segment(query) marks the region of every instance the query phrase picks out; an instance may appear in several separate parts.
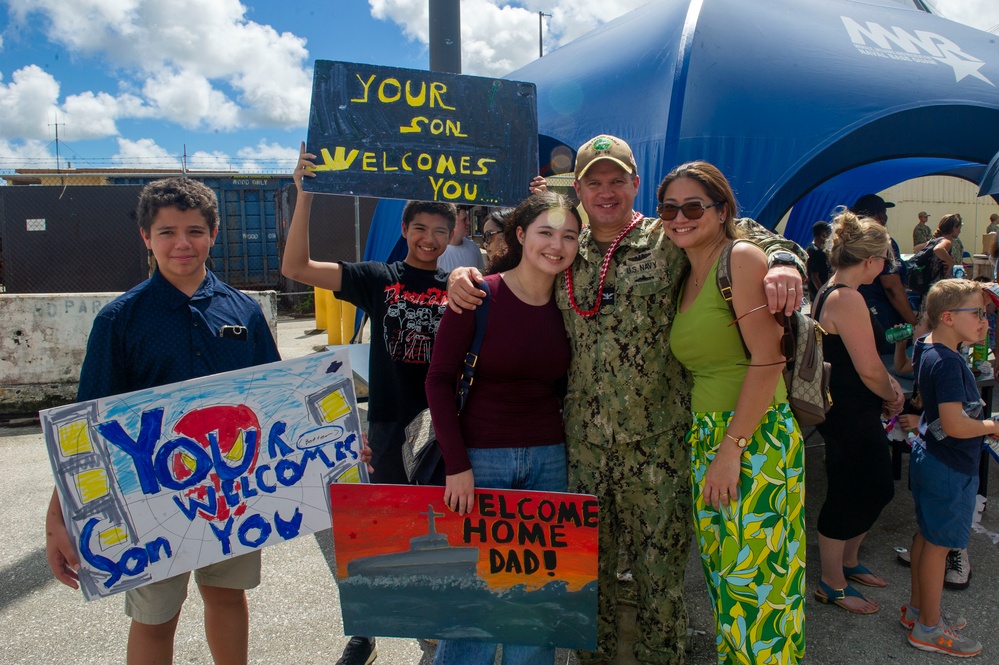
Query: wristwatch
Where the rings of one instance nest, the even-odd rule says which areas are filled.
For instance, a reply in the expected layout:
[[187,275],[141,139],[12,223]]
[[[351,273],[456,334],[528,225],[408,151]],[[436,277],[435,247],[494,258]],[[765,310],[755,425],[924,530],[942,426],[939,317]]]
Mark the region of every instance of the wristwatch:
[[743,437],[737,438],[726,432],[725,436],[732,440],[741,449],[745,449],[748,444],[747,438]]
[[769,263],[770,267],[778,265],[783,265],[797,267],[797,261],[795,255],[788,251],[784,250],[780,250],[769,256]]

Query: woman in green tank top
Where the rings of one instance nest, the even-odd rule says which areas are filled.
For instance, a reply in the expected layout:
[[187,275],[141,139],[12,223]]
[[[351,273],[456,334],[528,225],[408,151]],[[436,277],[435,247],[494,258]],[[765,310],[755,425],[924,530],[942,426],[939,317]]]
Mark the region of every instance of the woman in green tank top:
[[[696,533],[715,618],[719,663],[766,662],[799,663],[804,654],[804,487],[802,438],[789,406],[781,372],[786,360],[781,350],[782,328],[767,310],[763,281],[768,265],[764,253],[749,242],[736,243],[731,252],[732,303],[739,319],[733,326],[731,310],[716,285],[716,268],[721,250],[736,238],[736,205],[730,185],[717,168],[704,162],[692,162],[675,168],[658,187],[659,215],[669,238],[686,252],[692,268],[684,283],[671,334],[671,349],[695,378],[692,397],[693,425],[686,438],[692,447],[691,478]],[[752,359],[747,360],[742,340]]]

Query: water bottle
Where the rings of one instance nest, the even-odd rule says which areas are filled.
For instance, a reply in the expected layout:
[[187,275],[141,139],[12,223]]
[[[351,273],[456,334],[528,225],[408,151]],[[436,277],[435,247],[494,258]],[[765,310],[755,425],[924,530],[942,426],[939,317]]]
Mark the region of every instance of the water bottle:
[[955,264],[952,269],[952,277],[958,279],[962,279],[966,278],[966,272],[962,264]]
[[905,323],[907,324],[900,324],[888,329],[885,333],[886,340],[894,344],[911,338],[913,334],[913,325]]

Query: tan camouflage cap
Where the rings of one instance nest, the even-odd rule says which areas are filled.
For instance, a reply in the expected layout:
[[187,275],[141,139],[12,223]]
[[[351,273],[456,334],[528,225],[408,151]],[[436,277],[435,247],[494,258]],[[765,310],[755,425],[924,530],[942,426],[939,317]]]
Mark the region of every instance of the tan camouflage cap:
[[577,151],[575,170],[575,176],[577,180],[584,176],[589,167],[598,161],[606,159],[614,162],[620,166],[630,175],[635,175],[637,171],[637,166],[630,146],[624,140],[608,135],[599,135],[584,143]]

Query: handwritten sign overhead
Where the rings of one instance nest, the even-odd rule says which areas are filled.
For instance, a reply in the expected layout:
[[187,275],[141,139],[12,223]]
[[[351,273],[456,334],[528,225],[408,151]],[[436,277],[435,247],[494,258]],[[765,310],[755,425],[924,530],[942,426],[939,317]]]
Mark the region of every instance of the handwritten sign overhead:
[[66,524],[81,562],[79,577],[84,596],[89,600],[123,591],[329,527],[328,487],[330,483],[367,481],[367,472],[360,460],[361,440],[348,353],[339,351],[240,370],[42,411],[40,416]]
[[431,200],[494,206],[515,205],[527,195],[529,182],[538,172],[538,141],[535,85],[529,83],[435,72],[316,60],[307,149],[317,156],[317,177],[304,180],[307,191],[402,199]]

